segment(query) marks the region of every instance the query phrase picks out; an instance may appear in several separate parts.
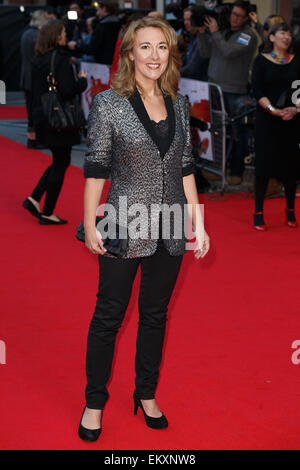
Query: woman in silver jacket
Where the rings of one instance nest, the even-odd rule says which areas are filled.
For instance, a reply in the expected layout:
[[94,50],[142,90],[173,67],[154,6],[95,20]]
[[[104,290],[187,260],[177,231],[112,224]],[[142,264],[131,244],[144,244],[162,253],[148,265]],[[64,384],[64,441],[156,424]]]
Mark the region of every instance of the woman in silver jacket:
[[[194,250],[196,259],[203,258],[209,250],[209,237],[204,229],[195,182],[189,123],[189,107],[185,98],[177,93],[180,64],[177,47],[177,38],[173,29],[164,20],[146,17],[131,24],[124,36],[120,50],[119,70],[112,82],[112,88],[97,95],[94,99],[88,122],[88,149],[84,164],[84,174],[86,181],[84,196],[84,226],[86,247],[93,253],[99,255],[99,287],[96,306],[89,330],[86,361],[87,384],[85,392],[86,404],[79,425],[79,436],[86,441],[95,441],[101,433],[102,412],[108,397],[106,385],[110,377],[116,335],[125,315],[137,269],[141,266],[141,280],[138,305],[139,313],[135,366],[134,412],[141,408],[147,425],[152,428],[159,429],[168,427],[168,421],[157,405],[155,396],[164,339],[167,309],[177,278],[183,255],[186,250],[186,214],[190,215],[196,239]],[[110,176],[111,185],[105,205],[104,220],[112,226],[126,227],[127,250],[117,257],[106,247],[103,233],[95,222],[98,207],[105,181]]]

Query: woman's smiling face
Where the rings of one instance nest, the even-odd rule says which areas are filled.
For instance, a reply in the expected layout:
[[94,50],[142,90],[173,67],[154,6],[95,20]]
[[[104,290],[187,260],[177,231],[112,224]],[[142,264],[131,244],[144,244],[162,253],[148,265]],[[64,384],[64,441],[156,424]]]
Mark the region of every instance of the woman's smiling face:
[[144,82],[145,80],[158,80],[166,69],[168,65],[169,53],[169,48],[163,31],[157,27],[145,27],[137,31],[135,43],[132,51],[129,55],[129,58],[134,61],[135,69],[135,77],[138,82]]
[[270,37],[271,42],[273,42],[273,47],[276,47],[286,51],[288,50],[292,42],[292,35],[290,31],[286,31],[280,30],[275,33],[276,34],[271,34]]

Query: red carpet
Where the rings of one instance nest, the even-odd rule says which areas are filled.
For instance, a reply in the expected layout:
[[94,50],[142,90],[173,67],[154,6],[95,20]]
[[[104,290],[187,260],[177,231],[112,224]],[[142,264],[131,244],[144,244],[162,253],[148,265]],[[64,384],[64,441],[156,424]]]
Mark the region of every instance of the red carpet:
[[27,114],[26,107],[24,106],[12,106],[0,105],[0,119],[27,119]]
[[129,309],[118,339],[112,379],[109,387],[110,397],[103,416],[103,432],[96,444],[86,444],[77,437],[77,428],[84,403],[86,337],[96,298],[97,282],[97,258],[89,253],[74,237],[75,227],[82,220],[84,179],[80,169],[71,167],[68,171],[56,213],[69,219],[69,224],[61,227],[43,227],[20,206],[50,160],[48,156],[1,137],[0,142],[2,153],[1,189],[2,193],[1,265],[2,269],[0,339],[6,343],[6,364],[0,365],[1,394],[0,405],[0,449],[299,449],[300,393],[300,367],[291,362],[292,342],[300,338],[299,286],[300,230],[286,228],[283,217],[284,199],[267,200],[265,211],[270,230],[266,233],[256,233],[251,227],[252,199],[246,196],[226,197],[222,200],[206,201],[206,225],[212,240],[212,250],[204,261],[196,261],[191,253],[186,254],[169,312],[166,347],[157,394],[158,402],[171,424],[167,430],[157,431],[146,428],[140,409],[137,416],[133,416],[134,357],[137,322],[137,279]]

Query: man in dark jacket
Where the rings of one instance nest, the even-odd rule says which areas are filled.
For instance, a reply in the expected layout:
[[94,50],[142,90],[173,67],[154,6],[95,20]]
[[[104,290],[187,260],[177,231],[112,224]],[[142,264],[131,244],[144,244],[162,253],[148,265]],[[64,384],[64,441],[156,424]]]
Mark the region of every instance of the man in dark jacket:
[[115,47],[121,25],[117,16],[118,5],[105,0],[106,1],[101,2],[97,8],[97,15],[100,20],[94,31],[89,45],[84,45],[74,41],[70,41],[68,45],[70,49],[74,50],[75,48],[83,53],[94,56],[98,63],[110,65],[112,64]]
[[187,47],[188,48],[187,53],[183,58],[183,65],[180,72],[181,77],[188,78],[196,80],[207,81],[208,58],[202,59],[198,45],[198,33],[197,28],[192,25],[193,7],[189,7],[184,10],[184,25],[186,30],[189,34],[189,39]]

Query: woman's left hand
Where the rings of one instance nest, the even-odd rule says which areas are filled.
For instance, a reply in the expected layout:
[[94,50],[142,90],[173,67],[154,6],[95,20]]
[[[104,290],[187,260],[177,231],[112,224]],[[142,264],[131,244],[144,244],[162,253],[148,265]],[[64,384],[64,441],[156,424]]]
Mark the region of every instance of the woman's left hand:
[[282,120],[287,121],[293,119],[297,113],[297,111],[295,107],[287,107],[282,110],[283,114],[282,116]]
[[210,248],[210,238],[205,230],[204,230],[201,236],[196,233],[196,242],[197,246],[195,250],[194,249],[195,259],[204,258],[208,252]]

